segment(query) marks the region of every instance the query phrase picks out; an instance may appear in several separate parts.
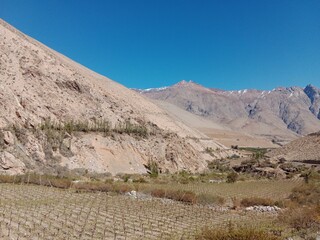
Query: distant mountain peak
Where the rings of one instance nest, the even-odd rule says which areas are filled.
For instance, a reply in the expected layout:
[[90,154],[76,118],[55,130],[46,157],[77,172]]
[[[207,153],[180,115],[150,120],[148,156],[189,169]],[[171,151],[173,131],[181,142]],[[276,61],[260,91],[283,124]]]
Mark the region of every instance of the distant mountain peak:
[[195,85],[199,85],[201,84],[195,83],[195,82],[191,80],[187,81],[185,80],[183,80],[173,85],[174,86],[182,86]]
[[304,89],[305,92],[317,92],[320,90],[318,88],[311,84],[308,84]]

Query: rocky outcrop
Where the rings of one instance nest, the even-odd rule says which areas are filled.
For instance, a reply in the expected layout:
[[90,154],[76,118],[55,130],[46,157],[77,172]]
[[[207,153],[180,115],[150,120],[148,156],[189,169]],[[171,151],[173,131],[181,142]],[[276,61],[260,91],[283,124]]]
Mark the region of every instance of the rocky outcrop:
[[304,91],[309,98],[311,102],[310,110],[319,120],[320,118],[320,89],[319,89],[312,85],[309,85],[304,88]]

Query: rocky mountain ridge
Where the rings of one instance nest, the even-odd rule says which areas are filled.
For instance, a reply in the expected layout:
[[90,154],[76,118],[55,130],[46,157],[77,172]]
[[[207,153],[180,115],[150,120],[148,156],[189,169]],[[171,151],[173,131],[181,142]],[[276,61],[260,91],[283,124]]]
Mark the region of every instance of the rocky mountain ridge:
[[148,89],[148,91],[138,91],[143,95],[159,101],[164,101],[177,106],[192,113],[206,118],[235,130],[239,130],[256,135],[270,137],[274,136],[280,139],[293,139],[299,136],[320,130],[320,90],[314,86],[309,85],[304,88],[298,87],[291,87],[285,88],[281,87],[268,91],[252,90],[226,91],[218,89],[212,89],[204,87],[192,81],[182,81],[172,86],[158,89]]

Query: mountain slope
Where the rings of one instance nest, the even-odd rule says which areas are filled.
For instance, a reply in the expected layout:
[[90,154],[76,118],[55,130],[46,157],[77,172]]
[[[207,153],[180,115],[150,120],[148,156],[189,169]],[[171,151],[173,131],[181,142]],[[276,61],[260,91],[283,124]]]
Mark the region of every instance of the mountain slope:
[[[47,47],[17,30],[2,20],[0,20],[0,159],[0,172],[19,173],[30,170],[41,171],[56,171],[61,167],[65,169],[85,169],[97,172],[110,172],[114,174],[121,172],[146,172],[145,166],[150,160],[158,163],[162,171],[175,171],[183,169],[198,171],[206,167],[206,161],[213,157],[203,152],[206,147],[226,149],[222,145],[207,139],[205,135],[173,119],[164,111],[135,92],[126,88],[119,84],[88,69]],[[91,131],[76,130],[67,132],[61,130],[66,123],[76,125],[76,123],[93,125],[99,122],[106,122],[111,125],[114,130],[105,135]],[[128,122],[139,129],[147,129],[148,135],[143,137],[133,133],[121,133],[115,130]],[[38,127],[49,118],[52,126],[44,128]],[[223,150],[222,155],[229,154]]]
[[289,161],[300,161],[308,163],[320,164],[320,154],[319,150],[320,142],[320,132],[316,132],[318,133],[313,133],[306,136],[293,141],[286,145],[280,148],[274,150],[267,154],[271,157],[288,160]]
[[318,118],[320,101],[319,94],[319,89],[309,86],[304,89],[298,87],[284,88],[278,88],[271,91],[246,90],[236,91],[226,91],[214,89],[209,89],[193,82],[182,81],[170,87],[159,89],[144,91],[140,91],[140,93],[150,98],[171,103],[183,109],[195,114],[206,118],[235,130],[266,137],[273,139],[291,140],[299,136],[320,130],[320,122]]

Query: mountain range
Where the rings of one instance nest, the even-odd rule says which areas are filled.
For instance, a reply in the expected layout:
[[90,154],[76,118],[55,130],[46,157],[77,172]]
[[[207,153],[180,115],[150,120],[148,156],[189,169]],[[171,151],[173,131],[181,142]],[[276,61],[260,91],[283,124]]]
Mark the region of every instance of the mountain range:
[[305,135],[320,130],[320,89],[314,86],[309,85],[304,88],[298,87],[282,87],[276,88],[270,91],[250,90],[227,91],[204,87],[192,81],[182,81],[169,87],[141,90],[137,90],[141,94],[158,102],[165,102],[176,106],[184,110],[201,117],[209,120],[217,124],[231,129],[237,131],[267,138],[273,140],[273,142],[289,141],[301,135]]

